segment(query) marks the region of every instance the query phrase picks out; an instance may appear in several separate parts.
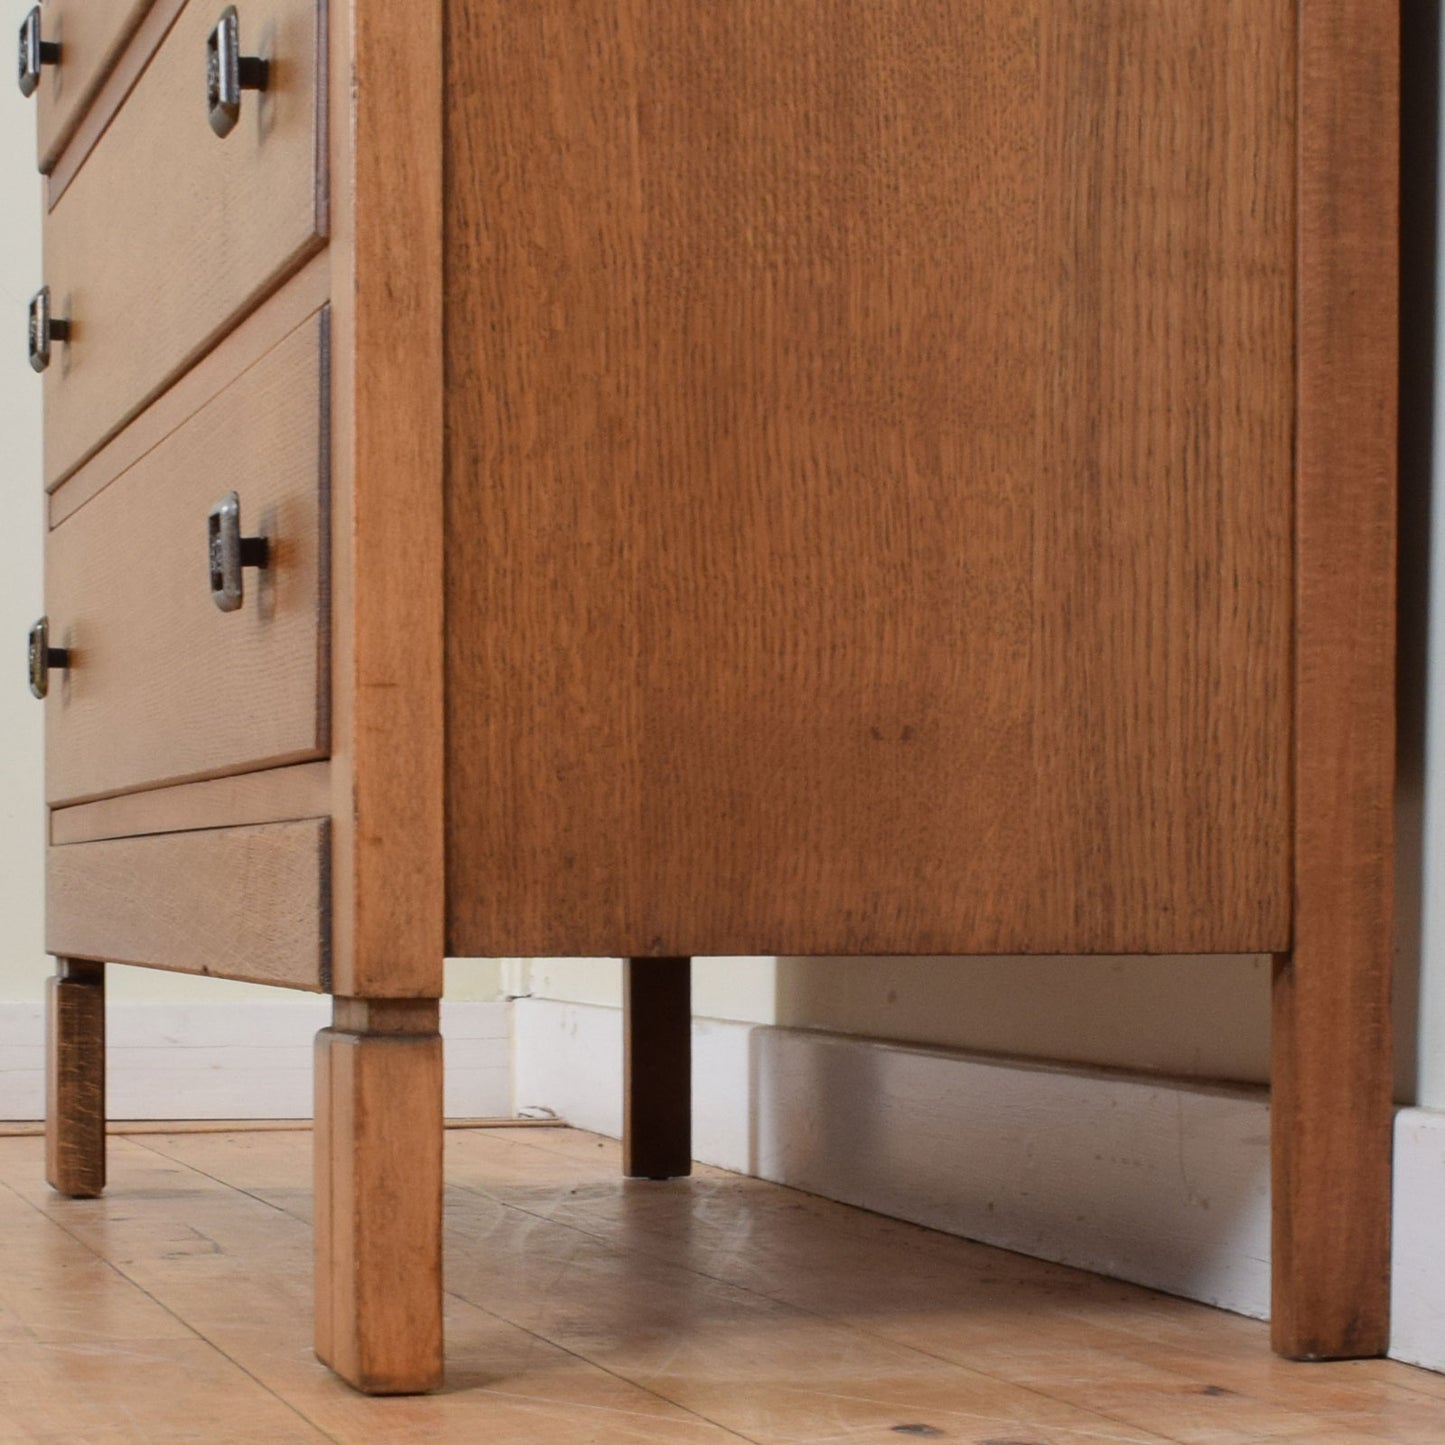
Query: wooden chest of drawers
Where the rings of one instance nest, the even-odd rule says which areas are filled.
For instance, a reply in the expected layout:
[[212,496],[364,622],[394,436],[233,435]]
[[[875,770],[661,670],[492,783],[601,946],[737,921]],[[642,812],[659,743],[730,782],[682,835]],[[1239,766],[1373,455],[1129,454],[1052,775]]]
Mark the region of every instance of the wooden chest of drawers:
[[440,990],[444,954],[628,957],[629,1172],[687,1172],[687,958],[698,953],[1276,953],[1276,1346],[1295,1357],[1375,1353],[1387,1327],[1396,23],[1390,0],[1215,0],[1080,8],[1054,0],[694,5],[592,0],[562,9],[485,0],[161,0],[106,6],[46,0],[21,36],[23,87],[37,92],[48,195],[43,286],[29,328],[46,404],[47,624],[32,637],[32,677],[48,708],[49,945],[64,962],[53,986],[51,1182],[75,1195],[103,1185],[103,961],[124,961],[332,993],[336,1015],[318,1042],[318,1350],[346,1379],[375,1392],[426,1389],[440,1380]]

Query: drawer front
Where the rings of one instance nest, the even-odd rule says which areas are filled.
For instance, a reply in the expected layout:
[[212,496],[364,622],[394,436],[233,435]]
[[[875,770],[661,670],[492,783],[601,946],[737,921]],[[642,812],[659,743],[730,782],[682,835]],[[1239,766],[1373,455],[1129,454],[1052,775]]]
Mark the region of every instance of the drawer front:
[[[46,706],[47,798],[53,806],[170,783],[324,757],[329,743],[326,530],[326,321],[319,312],[48,535],[47,608],[54,645],[69,650],[69,667],[53,677]],[[242,532],[268,540],[267,566],[243,571],[245,594],[240,610],[221,611],[211,593],[208,517],[213,506],[233,490],[240,498]]]
[[98,5],[95,0],[46,0],[42,7],[42,33],[44,40],[61,45],[60,63],[44,67],[39,91],[37,126],[40,169],[49,171],[129,39],[150,7],[151,0],[114,0]]
[[325,227],[322,97],[317,71],[321,48],[319,0],[241,0],[241,48],[268,61],[267,89],[245,92],[238,125],[224,140],[211,131],[207,107],[207,42],[223,8],[219,0],[190,0],[128,99],[45,223],[45,276],[56,318],[69,322],[69,340],[55,344],[45,378],[45,471],[50,485],[57,483],[188,366],[320,243]]
[[298,822],[160,835],[54,847],[47,851],[47,950],[60,957],[126,963],[302,988],[325,989],[330,982],[329,823],[324,818]]

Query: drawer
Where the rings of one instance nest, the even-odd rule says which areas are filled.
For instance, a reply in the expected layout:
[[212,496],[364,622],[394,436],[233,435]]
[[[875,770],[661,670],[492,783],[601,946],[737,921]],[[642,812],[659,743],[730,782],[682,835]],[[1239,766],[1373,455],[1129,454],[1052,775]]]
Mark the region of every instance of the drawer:
[[68,340],[54,344],[45,377],[45,473],[50,485],[57,483],[216,341],[234,322],[320,245],[325,229],[323,88],[317,80],[322,44],[319,0],[240,0],[241,49],[268,61],[267,89],[245,92],[239,122],[224,140],[208,124],[207,43],[224,6],[217,0],[189,0],[129,98],[45,221],[45,277],[54,316],[69,323]]
[[49,848],[47,855],[47,950],[59,957],[126,963],[302,988],[323,989],[329,986],[331,938],[329,822],[323,818],[296,822],[148,836]]
[[[69,650],[67,670],[53,674],[46,705],[47,799],[54,806],[150,787],[322,757],[328,748],[326,317],[316,314],[48,534],[45,595],[53,645]],[[208,517],[214,504],[233,491],[240,496],[242,531],[268,541],[267,566],[244,571],[245,595],[240,610],[220,611],[210,590]]]
[[150,7],[152,0],[113,0],[101,5],[94,0],[45,0],[39,9],[42,40],[61,45],[60,63],[44,66],[36,95],[39,162],[42,170],[48,172],[114,65],[120,53]]

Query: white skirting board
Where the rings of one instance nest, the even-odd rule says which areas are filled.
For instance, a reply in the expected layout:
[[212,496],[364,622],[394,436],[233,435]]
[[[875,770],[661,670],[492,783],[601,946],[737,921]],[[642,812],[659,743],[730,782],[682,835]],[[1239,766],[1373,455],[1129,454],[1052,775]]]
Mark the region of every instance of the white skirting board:
[[[1261,1090],[1223,1089],[990,1059],[826,1034],[698,1019],[693,1033],[694,1153],[700,1159],[934,1228],[1263,1317],[1269,1308],[1269,1165],[1267,1097]],[[520,998],[515,1005],[514,1098],[519,1108],[548,1108],[577,1126],[616,1136],[621,1124],[621,1022],[618,1010]]]
[[[1234,1090],[967,1056],[868,1040],[699,1019],[693,1025],[694,1152],[699,1159],[952,1233],[1165,1290],[1263,1319],[1269,1311],[1269,1106],[1263,1090]],[[1409,1107],[1396,1114],[1392,1357],[1445,1372],[1445,1114]],[[578,1126],[616,1137],[621,1127],[622,1016],[614,1009],[520,998],[515,1005],[515,1098],[519,1108],[548,1108]]]
[[[114,1001],[107,1005],[107,1112],[112,1119],[303,1119],[312,1117],[312,1052],[315,1033],[330,1022],[329,999],[294,995],[271,1002],[173,1004],[148,1001]],[[442,1030],[446,1043],[446,1113],[453,1118],[503,1117],[511,1115],[511,1002],[443,1002]],[[23,1121],[41,1119],[44,1109],[44,1023],[41,1003],[0,1003],[0,1120]]]
[[1436,1371],[1445,1371],[1445,1113],[1410,1107],[1397,1113],[1395,1136],[1391,1356]]

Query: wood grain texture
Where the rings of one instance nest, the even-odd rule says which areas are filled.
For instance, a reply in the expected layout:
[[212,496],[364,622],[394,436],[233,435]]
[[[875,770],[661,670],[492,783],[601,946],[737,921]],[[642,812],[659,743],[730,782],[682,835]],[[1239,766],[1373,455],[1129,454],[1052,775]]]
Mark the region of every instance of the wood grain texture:
[[[118,484],[106,489],[48,535],[46,605],[57,644],[70,650],[70,663],[46,706],[47,798],[55,806],[148,786],[324,756],[329,744],[329,650],[326,499],[326,351],[324,315],[307,322],[138,461]],[[243,530],[270,540],[269,567],[246,572],[246,603],[239,612],[223,613],[213,603],[207,571],[207,519],[210,509],[234,488],[241,497]]]
[[47,853],[47,951],[61,957],[119,962],[315,991],[328,988],[330,939],[328,820],[319,820],[114,840],[50,848]]
[[50,843],[64,845],[123,837],[301,820],[324,815],[331,802],[332,784],[329,762],[316,762],[134,793],[50,812]]
[[319,152],[324,129],[317,88],[318,12],[316,0],[250,0],[242,35],[249,51],[270,58],[272,79],[265,94],[248,93],[241,123],[225,142],[212,134],[205,115],[205,41],[220,12],[205,0],[191,0],[45,225],[45,280],[73,333],[45,375],[45,478],[61,479],[189,365],[320,244],[326,229],[325,191]]
[[661,1179],[687,1176],[692,1169],[692,1139],[691,958],[631,958],[626,961],[624,974],[623,1171],[627,1177]]
[[57,975],[47,980],[46,1180],[58,1192],[70,1198],[96,1198],[103,1192],[106,1181],[106,1081],[105,976],[103,963],[60,960]]
[[1284,0],[1075,7],[1032,0],[668,7],[589,0],[566,11],[483,0],[448,10],[448,946],[462,954],[1270,951],[1288,943],[1295,7]]
[[439,997],[444,953],[443,463],[442,116],[442,1],[335,0],[331,58],[334,300],[333,442],[337,505],[334,519],[336,867],[337,993]]
[[380,1019],[375,1032],[326,1029],[317,1034],[315,1195],[316,1293],[315,1339],[318,1356],[349,1383],[370,1394],[411,1394],[438,1388],[443,1376],[442,1301],[442,1041],[438,1032],[394,1032]]
[[[45,67],[40,88],[36,93],[38,157],[41,171],[51,172],[59,155],[118,60],[120,53],[151,7],[151,0],[110,0],[100,5],[94,0],[46,0],[42,7],[42,33],[45,39],[62,45],[61,64]],[[179,6],[168,0],[157,8],[175,10]]]
[[[416,1402],[364,1399],[309,1364],[310,1140],[298,1132],[148,1135],[113,1141],[115,1189],[104,1202],[78,1210],[46,1200],[35,1139],[0,1139],[0,1237],[6,1242],[7,1424],[19,1440],[98,1441],[122,1432],[145,1442],[180,1436],[235,1445],[376,1445],[380,1441],[476,1445],[734,1445],[740,1440],[909,1442],[892,1425],[929,1421],[948,1445],[984,1440],[1084,1445],[1239,1445],[1286,1441],[1299,1445],[1439,1445],[1445,1377],[1389,1361],[1291,1370],[1268,1364],[1265,1326],[1216,1309],[901,1224],[761,1181],[703,1168],[686,1191],[640,1189],[619,1179],[616,1143],[562,1130],[486,1130],[449,1135],[447,1176],[457,1231],[448,1269],[452,1386]],[[564,1290],[583,1271],[601,1287]]]
[[1392,1102],[1390,987],[1393,939],[1393,840],[1398,259],[1399,0],[1304,0],[1301,11],[1299,211],[1300,233],[1298,390],[1295,931],[1292,954],[1277,964],[1273,1016],[1273,1340],[1277,1351],[1299,1359],[1381,1354],[1388,1345]]
[[49,525],[54,528],[125,473],[131,466],[286,338],[326,304],[330,283],[328,258],[323,254],[309,263],[200,362],[193,367],[112,440],[61,483],[51,486]]

